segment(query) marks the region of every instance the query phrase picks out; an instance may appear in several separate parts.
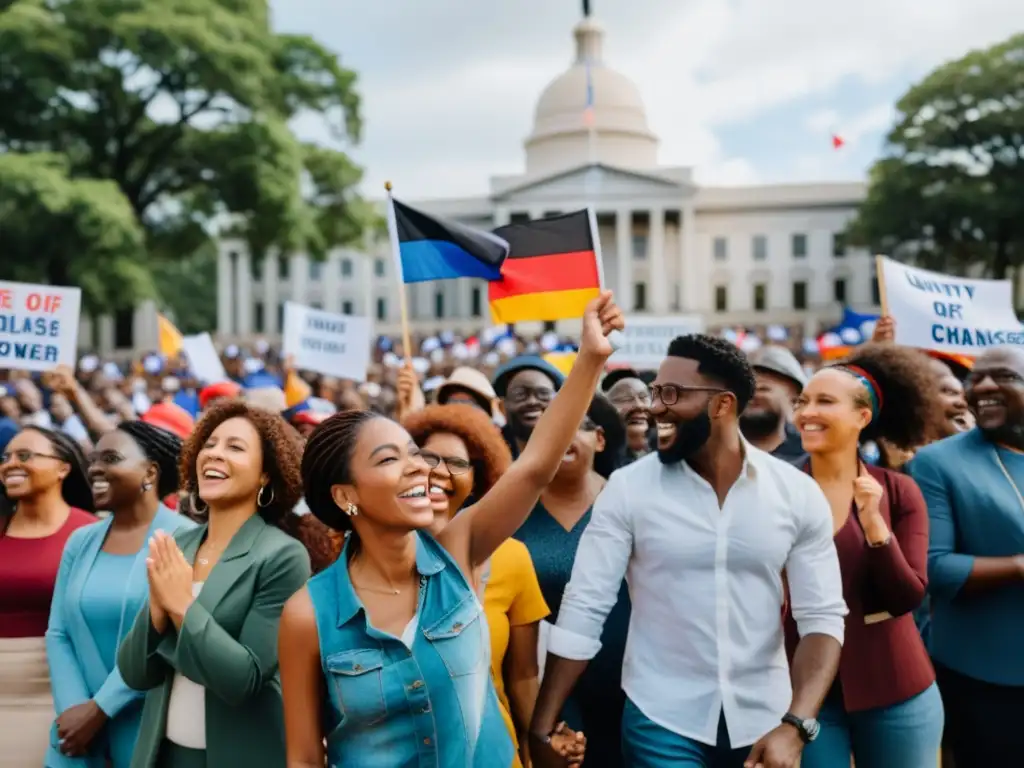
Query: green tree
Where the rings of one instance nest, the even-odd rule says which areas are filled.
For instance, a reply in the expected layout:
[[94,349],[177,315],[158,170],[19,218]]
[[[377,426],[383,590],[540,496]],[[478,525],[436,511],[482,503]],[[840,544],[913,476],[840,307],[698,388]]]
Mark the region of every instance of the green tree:
[[[15,0],[0,16],[0,150],[7,154],[46,153],[63,157],[67,178],[108,180],[119,193],[146,233],[145,264],[191,258],[216,232],[228,229],[247,238],[257,260],[270,246],[322,255],[331,247],[352,241],[375,216],[355,190],[362,174],[343,151],[300,142],[288,126],[296,118],[318,117],[340,147],[357,142],[362,131],[355,73],[341,66],[337,57],[308,36],[275,34],[270,26],[268,0]],[[21,272],[58,283],[59,263],[38,261],[33,252],[5,249],[5,261],[14,261]],[[123,306],[139,298],[134,284],[91,296]],[[92,256],[79,252],[84,265]]]
[[992,277],[1005,278],[1010,267],[1024,263],[1024,34],[1019,34],[1002,43],[941,66],[905,94],[897,104],[898,118],[887,138],[886,154],[872,168],[867,196],[849,230],[851,241],[881,252],[908,259],[928,268],[960,274],[979,264]]

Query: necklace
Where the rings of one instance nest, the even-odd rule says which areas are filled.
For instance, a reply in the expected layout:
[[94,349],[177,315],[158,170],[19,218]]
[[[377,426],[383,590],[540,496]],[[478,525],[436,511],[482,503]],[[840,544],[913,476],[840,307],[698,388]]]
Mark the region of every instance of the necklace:
[[401,590],[393,587],[386,588],[374,587],[358,585],[353,582],[354,587],[360,590],[364,590],[388,595],[397,596],[401,594]]

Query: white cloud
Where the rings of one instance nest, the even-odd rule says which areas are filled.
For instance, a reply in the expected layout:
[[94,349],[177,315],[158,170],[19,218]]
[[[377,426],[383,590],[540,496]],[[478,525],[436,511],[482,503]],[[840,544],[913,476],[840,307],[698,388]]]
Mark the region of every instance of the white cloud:
[[[1024,27],[1024,3],[1014,0],[862,0],[854,6],[807,0],[644,0],[597,0],[595,12],[608,31],[605,60],[639,84],[653,129],[662,139],[661,162],[694,166],[702,183],[746,184],[758,180],[757,170],[747,159],[725,155],[714,129],[750,123],[755,142],[757,116],[771,109],[794,104],[794,130],[837,131],[852,145],[885,129],[893,116],[891,104],[850,115],[843,96],[847,84],[896,84],[898,91],[939,63],[1008,36],[1008,30]],[[365,102],[366,136],[356,156],[367,168],[367,187],[371,194],[386,176],[416,197],[483,193],[491,175],[522,170],[522,141],[530,131],[535,101],[546,83],[563,71],[573,58],[570,31],[580,12],[574,4],[537,0],[518,0],[514,3],[481,3],[476,0],[392,0],[386,3],[321,0],[275,0],[275,21],[280,28],[312,34],[342,54],[342,61],[358,71]],[[805,98],[833,104],[811,114],[799,110]],[[809,159],[793,157],[793,177],[805,178]],[[834,157],[816,162],[826,177]]]

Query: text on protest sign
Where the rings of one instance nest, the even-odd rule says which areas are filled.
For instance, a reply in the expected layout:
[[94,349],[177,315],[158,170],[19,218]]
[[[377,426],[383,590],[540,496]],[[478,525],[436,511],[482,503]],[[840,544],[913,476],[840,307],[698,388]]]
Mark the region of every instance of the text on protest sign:
[[338,314],[315,309],[291,302],[286,302],[284,324],[284,354],[292,357],[295,369],[312,371],[327,375],[364,382],[370,362],[371,332],[370,321],[366,318]]
[[677,336],[702,332],[704,327],[702,319],[698,316],[685,316],[651,317],[632,315],[626,317],[625,328],[622,334],[622,344],[609,359],[611,365],[625,365],[640,369],[657,369],[665,357],[670,342]]
[[0,368],[33,371],[48,371],[60,364],[75,366],[81,294],[80,288],[60,287],[0,281]]
[[1024,330],[1013,309],[1012,286],[1010,281],[971,279],[952,276],[912,267],[884,258],[882,262],[887,310],[896,322],[896,343],[948,353],[973,356],[990,347],[1024,344]]

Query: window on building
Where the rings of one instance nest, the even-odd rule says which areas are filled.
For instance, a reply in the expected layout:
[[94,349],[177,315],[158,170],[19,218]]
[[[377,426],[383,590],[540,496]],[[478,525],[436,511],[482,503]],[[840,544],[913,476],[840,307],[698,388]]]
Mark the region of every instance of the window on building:
[[724,312],[728,311],[727,286],[723,285],[715,286],[714,304],[715,303],[715,312]]
[[252,280],[260,280],[263,270],[262,268],[263,260],[258,258],[250,258],[249,263],[250,275]]
[[836,258],[841,258],[846,256],[847,244],[845,234],[841,232],[833,233],[833,256]]
[[353,272],[353,265],[351,259],[347,258],[343,258],[340,262],[340,269],[342,277],[351,277]]
[[632,234],[631,239],[632,243],[631,248],[632,254],[634,259],[639,260],[647,259],[648,237],[646,234]]
[[346,315],[354,315],[354,306],[352,300],[344,300],[342,304],[342,313]]
[[278,259],[278,277],[282,280],[288,280],[290,273],[290,257],[286,256],[283,256]]
[[134,309],[127,308],[116,311],[114,318],[114,345],[116,349],[130,349],[134,347]]
[[309,262],[309,277],[311,281],[319,281],[322,276],[322,262],[315,259]]
[[755,235],[752,240],[752,248],[753,260],[758,261],[766,261],[768,254],[768,246],[767,237],[763,235]]
[[472,287],[471,300],[471,317],[480,317],[482,314],[482,292],[480,286]]
[[100,337],[100,316],[96,315],[92,315],[90,318],[90,328],[91,332],[90,337],[90,345],[93,350],[97,350],[101,348]]
[[845,278],[836,278],[833,282],[833,300],[841,304],[846,304],[847,300],[847,282]]
[[713,255],[715,261],[726,261],[728,254],[728,240],[724,237],[715,237],[713,241]]
[[753,300],[754,310],[760,312],[766,311],[767,307],[767,285],[763,283],[754,284],[753,291]]
[[436,319],[443,319],[445,315],[445,297],[443,292],[439,291],[434,294],[434,315]]
[[796,233],[792,235],[792,254],[793,258],[807,258],[808,242],[807,235],[802,233]]
[[530,221],[530,217],[529,213],[520,211],[518,212],[512,212],[509,217],[509,224],[525,223]]
[[285,307],[284,303],[279,303],[277,310],[277,326],[282,332],[284,328]]
[[376,313],[377,319],[382,321],[387,319],[387,306],[386,299],[382,297],[377,299],[376,306]]
[[634,295],[633,308],[637,311],[646,311],[646,283],[642,282],[638,282],[634,284]]
[[319,310],[323,310],[323,306],[322,302],[315,301],[310,303],[310,306],[314,309]]
[[261,302],[255,302],[253,310],[253,318],[254,332],[259,333],[265,332],[265,319],[264,304]]
[[554,332],[556,329],[556,323],[553,321],[545,321],[543,327],[543,332],[547,333],[548,332]]
[[551,218],[556,217],[561,215],[561,211],[557,210],[551,210],[549,211],[545,211],[543,215],[545,219],[546,218]]
[[879,282],[877,277],[872,277],[872,304],[877,306],[881,304],[880,299],[880,291]]
[[385,277],[385,261],[381,258],[376,258],[374,264],[374,272],[376,277]]
[[803,281],[795,281],[792,286],[793,290],[792,303],[794,310],[807,310],[807,282]]

